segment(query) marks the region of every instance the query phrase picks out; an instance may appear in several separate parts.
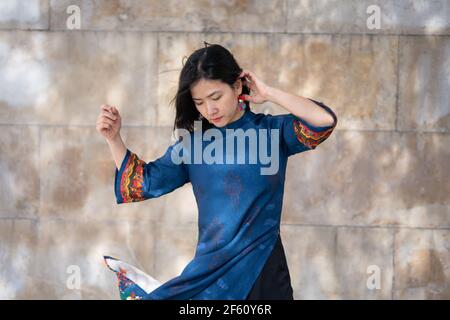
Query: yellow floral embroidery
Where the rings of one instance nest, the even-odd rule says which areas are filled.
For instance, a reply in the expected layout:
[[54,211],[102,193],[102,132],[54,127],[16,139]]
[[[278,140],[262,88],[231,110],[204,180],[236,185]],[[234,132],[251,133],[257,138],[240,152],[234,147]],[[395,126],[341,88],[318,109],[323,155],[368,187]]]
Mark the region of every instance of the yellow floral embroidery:
[[294,130],[297,137],[300,142],[309,148],[313,149],[327,138],[333,132],[334,126],[324,131],[318,132],[311,129],[305,124],[298,120],[294,120]]
[[135,202],[144,200],[143,193],[143,171],[145,163],[143,160],[139,159],[137,155],[133,153],[131,153],[124,169],[122,177],[120,184],[120,191],[124,202]]

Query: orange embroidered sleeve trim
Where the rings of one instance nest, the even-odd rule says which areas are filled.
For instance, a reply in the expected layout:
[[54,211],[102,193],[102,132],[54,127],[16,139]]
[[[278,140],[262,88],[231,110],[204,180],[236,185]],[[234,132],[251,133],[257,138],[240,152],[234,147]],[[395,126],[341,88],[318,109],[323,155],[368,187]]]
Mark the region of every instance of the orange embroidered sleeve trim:
[[321,107],[331,114],[334,120],[334,124],[325,130],[315,130],[304,121],[299,120],[295,119],[293,124],[295,133],[299,142],[303,144],[308,148],[313,149],[317,147],[321,143],[328,138],[336,126],[337,122],[337,118],[334,112],[328,107],[322,103],[311,99],[308,99],[314,102]]
[[309,148],[312,149],[316,148],[319,144],[329,137],[334,128],[333,126],[329,129],[321,132],[317,132],[309,128],[309,127],[298,120],[294,120],[294,129],[298,140],[303,144]]
[[143,189],[144,175],[144,167],[145,163],[143,160],[139,159],[137,155],[133,153],[131,153],[122,174],[120,184],[120,192],[124,203],[125,202],[133,202],[140,201],[144,200]]

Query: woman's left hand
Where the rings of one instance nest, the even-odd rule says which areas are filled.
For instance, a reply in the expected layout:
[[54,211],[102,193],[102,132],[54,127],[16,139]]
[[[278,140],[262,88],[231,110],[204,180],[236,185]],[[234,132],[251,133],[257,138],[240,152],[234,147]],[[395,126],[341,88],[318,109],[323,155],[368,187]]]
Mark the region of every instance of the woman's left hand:
[[266,102],[268,99],[268,94],[270,87],[266,84],[258,77],[252,72],[248,70],[244,70],[240,75],[240,77],[244,77],[243,85],[246,85],[250,90],[250,95],[245,94],[244,96],[247,101],[258,104]]

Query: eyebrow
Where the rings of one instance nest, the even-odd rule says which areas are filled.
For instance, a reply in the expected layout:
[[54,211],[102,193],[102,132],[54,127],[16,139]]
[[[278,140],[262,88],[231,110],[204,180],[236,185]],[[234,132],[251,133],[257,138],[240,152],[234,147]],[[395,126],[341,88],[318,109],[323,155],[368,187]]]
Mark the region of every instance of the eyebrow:
[[[220,93],[222,91],[219,90],[217,90],[213,92],[207,96],[207,98],[210,97],[216,93]],[[202,100],[199,98],[193,98],[193,100]]]

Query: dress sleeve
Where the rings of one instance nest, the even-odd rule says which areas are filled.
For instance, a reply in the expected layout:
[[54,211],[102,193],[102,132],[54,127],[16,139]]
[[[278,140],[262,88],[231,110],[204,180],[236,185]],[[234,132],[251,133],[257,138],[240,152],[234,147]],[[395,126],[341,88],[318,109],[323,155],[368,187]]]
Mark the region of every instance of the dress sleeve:
[[159,197],[172,191],[190,181],[187,168],[184,163],[176,164],[172,161],[171,154],[174,145],[171,145],[167,150],[163,156],[153,161],[146,163],[133,152],[127,149],[126,154],[121,164],[120,170],[115,169],[115,183],[114,187],[117,204],[142,201],[147,199]]
[[331,114],[334,120],[333,124],[329,126],[314,126],[303,119],[291,114],[281,115],[281,120],[282,140],[281,144],[285,149],[288,157],[289,156],[305,151],[314,149],[321,143],[328,138],[336,126],[337,122],[336,114],[327,106],[321,102],[311,99],[309,99],[324,109]]

